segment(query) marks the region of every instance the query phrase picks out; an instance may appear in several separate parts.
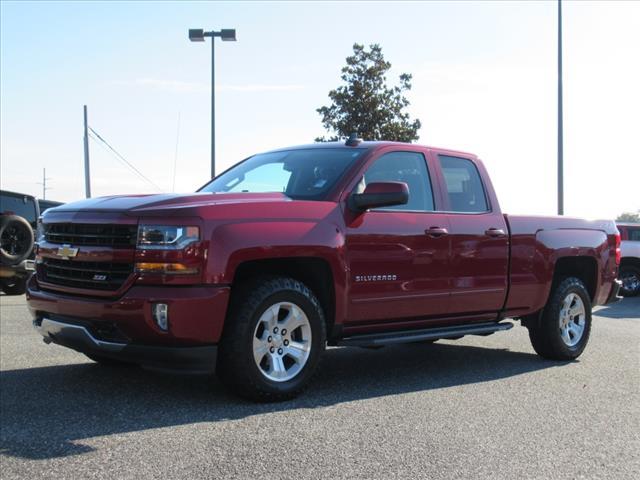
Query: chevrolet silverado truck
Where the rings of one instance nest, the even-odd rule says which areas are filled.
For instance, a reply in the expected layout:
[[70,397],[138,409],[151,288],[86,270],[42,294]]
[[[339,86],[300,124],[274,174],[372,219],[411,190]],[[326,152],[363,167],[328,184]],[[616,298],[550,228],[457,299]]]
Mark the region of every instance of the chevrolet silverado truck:
[[510,329],[517,318],[528,330],[533,348],[543,358],[569,361],[578,357],[586,347],[591,329],[592,307],[617,300],[620,283],[616,278],[620,257],[620,237],[613,221],[589,221],[571,218],[503,215],[484,165],[474,154],[393,142],[364,142],[351,137],[346,143],[324,143],[282,149],[252,156],[218,176],[195,193],[115,196],[83,200],[48,210],[42,217],[37,240],[36,273],[28,283],[27,302],[36,328],[46,341],[75,349],[95,361],[217,373],[222,382],[242,396],[261,401],[283,400],[298,394],[308,383],[327,345],[370,347],[482,335]]

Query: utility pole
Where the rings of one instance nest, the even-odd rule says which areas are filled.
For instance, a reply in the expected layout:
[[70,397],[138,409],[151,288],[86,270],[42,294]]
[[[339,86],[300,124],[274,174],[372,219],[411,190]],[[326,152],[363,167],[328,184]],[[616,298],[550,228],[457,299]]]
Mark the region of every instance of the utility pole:
[[213,36],[211,39],[211,179],[215,178],[215,163],[216,159],[215,152],[215,42]]
[[88,120],[87,107],[88,106],[84,105],[84,163],[85,185],[85,194],[86,198],[91,198],[90,179],[89,149],[88,124]]
[[557,55],[558,65],[558,104],[557,111],[558,117],[557,146],[558,150],[557,157],[557,167],[558,171],[557,176],[558,186],[557,184],[558,192],[557,204],[558,215],[564,215],[563,175],[563,100],[562,77],[562,13],[561,0],[558,0],[558,51]]
[[42,182],[36,182],[41,185],[42,185],[42,199],[45,200],[46,198],[46,191],[50,189],[50,187],[47,187],[46,184],[47,180],[50,180],[51,178],[46,177],[46,168],[43,168],[43,173]]

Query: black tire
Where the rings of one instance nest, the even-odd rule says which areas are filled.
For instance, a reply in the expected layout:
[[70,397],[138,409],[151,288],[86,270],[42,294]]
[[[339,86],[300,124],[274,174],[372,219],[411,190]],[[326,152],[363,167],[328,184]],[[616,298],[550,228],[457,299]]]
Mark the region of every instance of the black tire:
[[27,278],[19,278],[11,281],[14,283],[2,283],[2,291],[7,295],[21,295],[26,292],[26,288]]
[[[580,356],[584,350],[589,340],[592,317],[592,307],[590,297],[583,282],[579,278],[570,277],[557,282],[552,288],[549,299],[543,311],[538,319],[528,321],[527,327],[532,345],[537,354],[546,359],[561,360],[572,360]],[[560,326],[563,303],[572,294],[577,295],[582,302],[584,309],[584,326],[580,337],[575,345],[568,345],[563,339]]]
[[620,269],[619,277],[622,282],[622,286],[620,290],[621,295],[625,297],[632,297],[640,294],[640,268],[633,265],[622,265]]
[[131,367],[136,366],[136,364],[99,355],[95,354],[91,354],[85,353],[85,356],[91,360],[101,365],[113,367]]
[[0,264],[9,266],[18,264],[29,256],[33,250],[34,242],[34,233],[32,227],[24,218],[14,215],[2,215],[0,218]]
[[[319,301],[309,288],[295,279],[284,277],[264,277],[249,284],[235,293],[219,347],[216,372],[222,383],[241,397],[260,402],[283,401],[294,397],[303,391],[313,375],[326,343],[326,330],[325,317]],[[311,336],[308,358],[297,374],[287,381],[274,381],[267,378],[254,359],[253,344],[261,317],[269,308],[280,302],[287,302],[302,310],[308,320]]]

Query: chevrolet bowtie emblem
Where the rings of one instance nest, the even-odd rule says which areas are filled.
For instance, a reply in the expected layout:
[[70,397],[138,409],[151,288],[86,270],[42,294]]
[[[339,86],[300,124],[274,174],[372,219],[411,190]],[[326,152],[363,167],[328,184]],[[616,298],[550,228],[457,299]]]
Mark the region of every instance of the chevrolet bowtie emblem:
[[61,248],[60,246],[57,251],[57,255],[63,259],[68,260],[72,257],[75,257],[78,253],[79,249],[77,248],[73,248],[69,245],[64,244]]

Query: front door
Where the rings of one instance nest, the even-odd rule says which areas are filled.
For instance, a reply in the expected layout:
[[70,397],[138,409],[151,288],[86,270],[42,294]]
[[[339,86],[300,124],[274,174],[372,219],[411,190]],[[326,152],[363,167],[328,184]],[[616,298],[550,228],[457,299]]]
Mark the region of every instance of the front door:
[[361,192],[368,183],[392,181],[405,182],[409,188],[409,200],[407,204],[370,210],[356,216],[347,224],[346,239],[346,251],[350,274],[350,302],[346,325],[374,323],[381,320],[409,322],[431,316],[444,316],[449,308],[449,274],[448,270],[450,239],[446,234],[449,227],[446,214],[435,212],[433,191],[426,159],[423,153],[418,151],[395,151],[384,153],[368,167],[356,189]]

